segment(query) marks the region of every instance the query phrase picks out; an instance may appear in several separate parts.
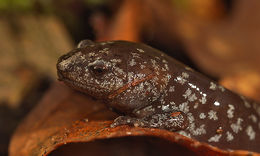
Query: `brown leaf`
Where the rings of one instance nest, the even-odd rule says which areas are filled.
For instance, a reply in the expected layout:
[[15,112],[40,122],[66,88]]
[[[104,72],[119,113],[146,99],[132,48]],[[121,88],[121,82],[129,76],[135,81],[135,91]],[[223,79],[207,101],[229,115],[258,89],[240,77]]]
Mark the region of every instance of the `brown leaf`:
[[260,73],[255,71],[249,70],[243,71],[245,70],[241,70],[241,71],[227,75],[220,80],[220,84],[221,84],[229,89],[242,95],[244,95],[253,99],[257,101],[260,101],[260,96],[259,98],[260,92]]
[[100,31],[97,32],[97,39],[98,41],[109,40],[122,40],[135,41],[139,41],[140,31],[142,23],[141,21],[142,17],[141,10],[141,2],[138,0],[124,0],[117,11],[113,18],[104,30],[102,29],[97,29],[100,26],[98,25],[102,22],[94,23],[94,27],[95,29]]
[[176,18],[177,20],[176,29],[190,56],[200,68],[209,73],[216,76],[221,77],[230,73],[249,69],[257,71],[260,73],[259,63],[260,53],[259,54],[260,48],[258,42],[260,38],[260,24],[259,20],[260,10],[259,11],[260,1],[256,0],[253,0],[248,3],[241,0],[233,2],[234,7],[233,7],[229,16],[220,20],[212,22],[207,21],[203,21],[191,15],[178,14]]
[[45,97],[20,125],[13,136],[11,142],[9,149],[10,156],[16,156],[47,155],[51,154],[56,155],[67,154],[65,155],[83,153],[94,154],[113,155],[118,150],[121,152],[131,153],[134,151],[143,155],[148,155],[152,153],[160,152],[162,154],[187,154],[208,155],[249,154],[245,151],[224,151],[210,145],[193,140],[172,132],[164,130],[156,129],[122,126],[114,128],[109,128],[112,121],[117,115],[106,108],[104,104],[96,101],[87,96],[72,90],[60,83],[55,83]]

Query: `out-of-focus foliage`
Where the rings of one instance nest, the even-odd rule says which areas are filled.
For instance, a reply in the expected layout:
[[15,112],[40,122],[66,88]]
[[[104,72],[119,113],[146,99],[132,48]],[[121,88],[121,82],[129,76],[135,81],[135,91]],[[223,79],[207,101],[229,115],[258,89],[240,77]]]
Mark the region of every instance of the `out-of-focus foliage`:
[[182,9],[187,9],[189,2],[187,2],[191,0],[172,0],[173,5],[177,8]]
[[113,0],[83,0],[86,5],[96,6],[101,5],[105,3],[107,3]]
[[5,10],[3,11],[11,10],[15,10],[22,11],[31,10],[33,6],[34,2],[34,0],[0,0],[0,10]]
[[[37,5],[44,9],[46,11],[50,10],[51,7],[52,9],[52,5],[54,1],[55,0],[0,0],[0,11],[10,11],[14,12],[21,11],[29,11],[34,10]],[[81,1],[82,3],[83,4],[89,7],[93,7],[102,5],[110,2],[114,0],[78,0],[79,2]],[[73,2],[73,0],[62,0],[64,1],[59,1],[59,3],[64,4]]]

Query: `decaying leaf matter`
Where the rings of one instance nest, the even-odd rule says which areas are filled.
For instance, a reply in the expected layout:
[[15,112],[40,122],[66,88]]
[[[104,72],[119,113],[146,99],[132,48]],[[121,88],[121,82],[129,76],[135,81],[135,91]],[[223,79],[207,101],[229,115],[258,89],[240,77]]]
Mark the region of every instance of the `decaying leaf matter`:
[[[110,142],[117,142],[119,138],[119,144],[123,145],[120,140],[122,138],[125,142],[132,141],[137,143],[141,141],[153,140],[148,144],[144,144],[145,149],[151,149],[165,152],[165,148],[168,147],[167,154],[185,154],[182,152],[187,152],[191,154],[202,155],[234,155],[238,154],[245,155],[251,154],[254,155],[258,155],[258,154],[245,151],[225,151],[203,143],[187,138],[175,133],[164,130],[124,126],[120,126],[115,128],[109,128],[112,121],[117,115],[105,107],[105,105],[89,97],[74,91],[59,83],[55,83],[43,99],[38,105],[27,117],[20,125],[13,136],[10,146],[9,151],[10,156],[19,156],[44,155],[48,155],[52,153],[56,154],[67,148],[66,144],[75,143],[79,143],[73,145],[75,151],[69,150],[71,152],[66,154],[74,154],[84,149],[79,150],[83,143],[88,143],[92,147],[94,143],[98,143],[102,140],[110,140]],[[107,155],[112,155],[108,152],[116,152],[113,150],[108,150],[108,147],[112,147],[100,142],[99,149],[106,149]],[[87,151],[86,149],[85,154],[92,153],[93,155],[93,150]],[[143,156],[150,153],[142,151]],[[164,141],[163,146],[158,145],[163,141]],[[136,142],[134,138],[138,138]],[[126,147],[122,149],[130,149]],[[124,153],[124,150],[119,151]],[[153,145],[157,143],[155,147]],[[138,148],[143,148],[142,146]]]

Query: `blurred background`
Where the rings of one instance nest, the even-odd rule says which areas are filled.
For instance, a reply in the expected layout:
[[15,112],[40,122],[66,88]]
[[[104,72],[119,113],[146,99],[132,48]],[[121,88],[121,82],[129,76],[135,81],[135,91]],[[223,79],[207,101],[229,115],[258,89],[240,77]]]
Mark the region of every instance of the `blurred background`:
[[10,138],[16,127],[44,95],[52,84],[57,81],[56,70],[56,62],[59,56],[71,50],[80,40],[89,39],[96,41],[113,40],[128,40],[138,42],[143,42],[161,50],[222,84],[229,89],[259,101],[260,95],[260,1],[256,0],[247,1],[243,0],[170,0],[48,0],[0,0],[0,155],[7,155]]

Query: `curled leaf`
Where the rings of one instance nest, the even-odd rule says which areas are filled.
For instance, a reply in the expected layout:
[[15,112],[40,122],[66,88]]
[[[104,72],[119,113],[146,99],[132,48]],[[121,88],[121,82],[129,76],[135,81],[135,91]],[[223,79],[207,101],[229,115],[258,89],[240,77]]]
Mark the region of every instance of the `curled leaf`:
[[122,126],[111,128],[110,125],[117,115],[111,111],[102,103],[80,93],[74,91],[59,83],[55,83],[45,97],[20,125],[13,136],[9,149],[10,156],[53,155],[101,155],[159,155],[192,155],[249,155],[259,155],[255,153],[244,151],[225,151],[209,145],[183,136],[173,132],[157,129]]

